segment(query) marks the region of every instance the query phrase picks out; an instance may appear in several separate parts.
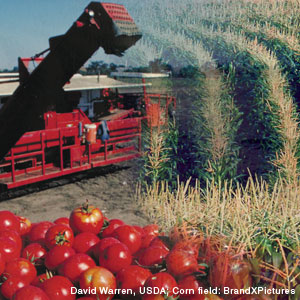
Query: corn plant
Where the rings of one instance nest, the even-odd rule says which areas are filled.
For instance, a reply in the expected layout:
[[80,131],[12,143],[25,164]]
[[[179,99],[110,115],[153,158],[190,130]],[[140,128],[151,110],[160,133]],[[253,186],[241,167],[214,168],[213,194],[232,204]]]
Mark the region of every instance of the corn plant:
[[177,182],[177,162],[178,132],[175,121],[170,121],[167,127],[148,128],[148,132],[146,133],[144,146],[143,165],[141,175],[141,179],[149,183],[155,183],[159,181],[165,180],[169,182],[170,186],[175,186]]

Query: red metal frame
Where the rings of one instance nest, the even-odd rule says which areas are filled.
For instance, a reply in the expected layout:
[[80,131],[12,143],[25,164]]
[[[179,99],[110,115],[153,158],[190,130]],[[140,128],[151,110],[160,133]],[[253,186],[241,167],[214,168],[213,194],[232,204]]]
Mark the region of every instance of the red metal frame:
[[0,166],[2,173],[0,173],[0,188],[6,189],[10,189],[90,169],[97,167],[113,164],[132,159],[141,156],[141,123],[143,119],[147,119],[148,126],[153,127],[164,125],[168,119],[168,114],[169,106],[172,105],[174,110],[176,107],[176,98],[167,95],[155,94],[148,94],[144,90],[144,97],[146,109],[146,116],[142,117],[132,117],[141,114],[132,108],[127,110],[115,108],[114,112],[102,119],[107,121],[109,131],[109,140],[102,141],[98,135],[94,144],[88,143],[83,129],[85,124],[96,124],[97,131],[102,122],[96,122],[92,123],[82,110],[76,108],[73,112],[60,114],[53,111],[50,111],[44,114],[44,119],[45,129],[25,133],[5,157]]
[[[91,122],[81,110],[75,110],[71,113],[58,114],[54,112],[49,112],[45,114],[45,129],[24,134],[8,154],[0,167],[9,169],[7,171],[0,174],[0,185],[9,189],[45,180],[90,169],[101,166],[112,164],[131,159],[140,156],[141,150],[141,117],[113,120],[107,121],[110,138],[106,142],[97,137],[95,144],[91,144],[85,141],[83,132],[80,132],[80,128],[84,128],[84,124],[91,124]],[[46,157],[51,151],[55,153],[51,155],[54,160],[48,161]],[[102,122],[94,123],[98,128]],[[138,146],[136,146],[136,139],[138,139]]]

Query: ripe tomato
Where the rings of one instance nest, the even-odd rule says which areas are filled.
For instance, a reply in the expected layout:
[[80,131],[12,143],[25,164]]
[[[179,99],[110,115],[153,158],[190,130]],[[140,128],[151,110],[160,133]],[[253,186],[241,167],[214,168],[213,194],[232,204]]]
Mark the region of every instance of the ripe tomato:
[[[250,273],[251,267],[249,263],[245,261],[235,258],[230,258],[225,254],[217,257],[210,269],[210,282],[211,286],[216,287],[221,287],[219,288],[227,287],[233,289],[237,289],[239,290],[253,286],[252,285],[252,279]],[[225,276],[225,281],[224,283],[223,276]]]
[[70,226],[69,223],[69,218],[65,217],[61,217],[59,218],[54,221],[54,224],[60,224]]
[[142,300],[160,300],[171,299],[169,300],[173,299],[177,299],[175,298],[169,298],[171,297],[166,298],[165,296],[158,294],[146,294],[142,296]]
[[4,258],[3,253],[2,255],[0,251],[0,276],[4,271],[5,267],[5,263],[6,263]]
[[69,226],[61,224],[56,224],[49,228],[45,236],[45,243],[48,249],[50,249],[57,245],[61,246],[63,245],[67,246],[72,247],[74,239],[74,235],[73,232]]
[[141,237],[140,233],[136,231],[136,230],[133,226],[127,225],[121,225],[115,229],[112,235],[114,237],[126,245],[132,254],[133,254],[139,250],[141,246]]
[[77,208],[72,211],[70,217],[70,227],[71,227],[75,234],[83,232],[91,232],[97,234],[99,233],[102,227],[104,222],[104,218],[102,212],[97,208],[87,203]]
[[33,225],[29,233],[29,236],[28,236],[31,243],[35,242],[39,243],[43,245],[45,244],[45,237],[46,233],[50,227],[54,225],[52,222],[46,221],[42,221],[44,222],[40,222]]
[[198,256],[200,246],[198,244],[188,241],[183,240],[178,242],[173,246],[172,251],[177,250],[183,250],[193,255],[197,258]]
[[82,273],[79,280],[80,288],[85,289],[91,288],[96,288],[97,294],[97,299],[100,300],[109,300],[113,298],[115,294],[111,293],[113,294],[100,293],[100,289],[102,288],[106,288],[114,292],[116,288],[116,280],[114,276],[110,271],[105,268],[97,266],[95,266],[91,268]]
[[[139,289],[143,287],[146,280],[152,275],[150,271],[146,269],[139,266],[131,265],[127,267],[118,272],[116,278],[118,288],[123,289],[129,289],[136,293],[137,297],[139,294]],[[132,298],[132,295],[121,295],[121,298],[128,299]]]
[[8,299],[12,299],[13,295],[20,289],[29,284],[24,279],[17,277],[11,277],[4,281],[4,282],[1,286],[0,291],[3,296]]
[[57,246],[59,245],[55,246],[51,249],[49,251],[46,255],[45,258],[45,265],[50,271],[55,270],[67,259],[75,254],[75,250],[73,248],[66,246]]
[[146,235],[151,235],[158,236],[159,234],[159,229],[158,225],[154,224],[149,224],[143,227],[144,233]]
[[71,289],[73,285],[70,280],[65,277],[61,276],[53,276],[53,277],[46,280],[41,284],[41,288],[47,295],[51,300],[74,300],[76,299],[76,295],[71,293]]
[[128,248],[125,244],[121,243],[116,243],[106,247],[104,251],[100,252],[99,257],[99,265],[104,267],[108,269],[110,271],[114,273],[118,272],[122,269],[130,265],[132,261],[132,256]]
[[0,252],[2,255],[5,262],[8,262],[16,258],[20,257],[20,252],[21,250],[16,243],[7,237],[0,237]]
[[150,244],[153,239],[157,236],[158,236],[159,232],[158,230],[158,226],[154,224],[149,224],[151,225],[147,225],[142,228],[142,239],[141,248],[145,248],[149,247]]
[[96,234],[89,232],[84,232],[77,235],[74,240],[73,246],[74,250],[78,253],[90,253],[92,249],[100,240]]
[[163,237],[158,236],[154,238],[150,243],[149,247],[156,246],[158,246],[164,248],[169,251],[170,249],[170,248],[167,243],[168,242],[166,242],[168,238],[165,238]]
[[112,219],[108,221],[108,224],[101,233],[102,238],[110,237],[115,229],[120,226],[125,224],[122,220],[118,219]]
[[15,294],[13,299],[16,300],[50,300],[48,296],[46,295],[44,291],[37,287],[30,285],[28,285],[18,290]]
[[[51,273],[47,272],[48,273],[44,273],[37,276],[35,278],[31,283],[31,285],[41,288],[42,283],[47,280],[51,278],[52,274]],[[51,276],[49,275],[51,274]]]
[[198,262],[196,257],[188,252],[181,250],[171,250],[166,258],[166,263],[167,269],[169,273],[176,277],[182,277],[190,274],[199,270]]
[[[199,300],[204,298],[205,295],[199,294],[198,292],[199,287],[203,287],[203,286],[197,279],[194,275],[188,275],[188,276],[181,278],[178,282],[179,289],[180,289],[186,292],[185,293],[181,293],[180,298],[180,299],[185,300],[195,299],[195,300],[199,298]],[[189,292],[192,291],[193,289],[193,292]]]
[[241,297],[240,297],[237,299],[235,300],[271,300],[271,297],[265,295],[259,294],[261,295],[245,295]]
[[135,230],[140,233],[141,237],[142,236],[145,234],[143,228],[139,226],[135,225],[131,226],[134,227]]
[[141,247],[141,249],[150,247],[150,243],[157,237],[154,235],[148,234],[150,235],[146,235],[142,236]]
[[[166,296],[176,296],[176,288],[178,288],[176,281],[173,276],[166,272],[159,272],[149,277],[146,281],[142,290],[143,294],[152,294],[148,292],[151,291],[151,290],[155,292],[154,289],[155,288],[159,290],[157,291],[161,291],[161,295]],[[145,295],[144,295],[143,300]]]
[[25,217],[21,216],[17,216],[18,219],[20,223],[20,235],[23,236],[29,233],[31,229],[32,225],[29,219]]
[[168,255],[169,251],[164,248],[156,246],[157,247],[153,246],[153,247],[146,248],[140,256],[138,262],[139,260],[139,264],[145,266],[152,266],[160,264],[162,264],[166,256]]
[[221,298],[218,296],[214,294],[195,294],[195,295],[188,298],[184,298],[186,299],[191,300],[223,300],[225,299]]
[[15,242],[20,250],[21,252],[22,246],[22,240],[20,236],[19,232],[10,229],[0,230],[0,237],[6,237],[10,239]]
[[64,276],[70,279],[73,283],[78,281],[81,273],[92,267],[96,266],[95,262],[94,261],[91,257],[86,254],[82,253],[78,253],[73,255],[66,260],[65,261],[58,270],[60,275]]
[[92,252],[93,255],[98,262],[99,258],[99,253],[100,253],[106,249],[104,248],[106,248],[111,245],[116,243],[120,243],[120,241],[112,237],[107,237],[102,239],[93,247]]
[[12,212],[4,210],[5,211],[0,211],[0,231],[4,230],[5,229],[9,229],[14,230],[18,232],[20,231],[20,222],[19,220]]
[[41,245],[38,243],[31,243],[24,248],[21,254],[21,257],[27,259],[36,265],[42,265],[46,254],[47,252],[45,248]]
[[37,273],[36,269],[32,263],[27,259],[22,258],[18,258],[6,263],[4,274],[6,278],[17,277],[18,277],[24,280],[29,284],[32,282],[37,275]]

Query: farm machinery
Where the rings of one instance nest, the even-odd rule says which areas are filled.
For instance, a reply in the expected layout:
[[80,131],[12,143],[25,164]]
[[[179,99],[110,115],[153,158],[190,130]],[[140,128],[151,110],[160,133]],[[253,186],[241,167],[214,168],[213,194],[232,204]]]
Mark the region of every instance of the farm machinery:
[[[68,111],[57,111],[56,109],[64,98],[64,92],[63,88],[99,47],[103,48],[106,54],[112,54],[122,56],[124,52],[141,38],[141,33],[123,5],[109,3],[91,2],[81,15],[64,35],[54,37],[49,39],[50,47],[35,57],[23,59],[19,59],[19,85],[0,110],[0,190],[6,190],[83,171],[132,159],[141,155],[141,143],[142,125],[143,119],[148,126],[159,126],[166,122],[169,107],[175,107],[175,98],[164,95],[147,94],[145,88],[142,94],[133,101],[127,101],[126,97],[116,94],[112,99],[108,90],[102,90],[100,95],[103,113],[99,115],[97,119],[88,117],[79,107]],[[38,63],[37,67],[30,73],[27,66],[30,61]],[[48,51],[47,56],[42,57]]]

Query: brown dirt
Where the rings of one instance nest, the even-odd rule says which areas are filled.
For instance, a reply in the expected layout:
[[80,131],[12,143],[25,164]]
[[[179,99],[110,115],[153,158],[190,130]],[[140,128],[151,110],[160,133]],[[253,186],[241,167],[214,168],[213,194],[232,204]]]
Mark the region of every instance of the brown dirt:
[[[62,217],[68,217],[72,209],[81,205],[87,198],[90,203],[100,208],[108,218],[121,218],[125,223],[135,225],[145,225],[149,222],[142,214],[139,209],[135,200],[135,193],[138,175],[139,175],[139,165],[137,160],[123,163],[108,169],[102,169],[100,168],[96,171],[85,174],[80,174],[75,178],[60,179],[59,181],[53,181],[38,188],[47,188],[41,191],[31,193],[5,201],[0,203],[0,210],[9,210],[19,215],[26,216],[33,222],[45,220],[53,221],[57,218]],[[78,180],[72,183],[62,184],[74,180]],[[51,185],[59,185],[52,188],[48,188]]]

